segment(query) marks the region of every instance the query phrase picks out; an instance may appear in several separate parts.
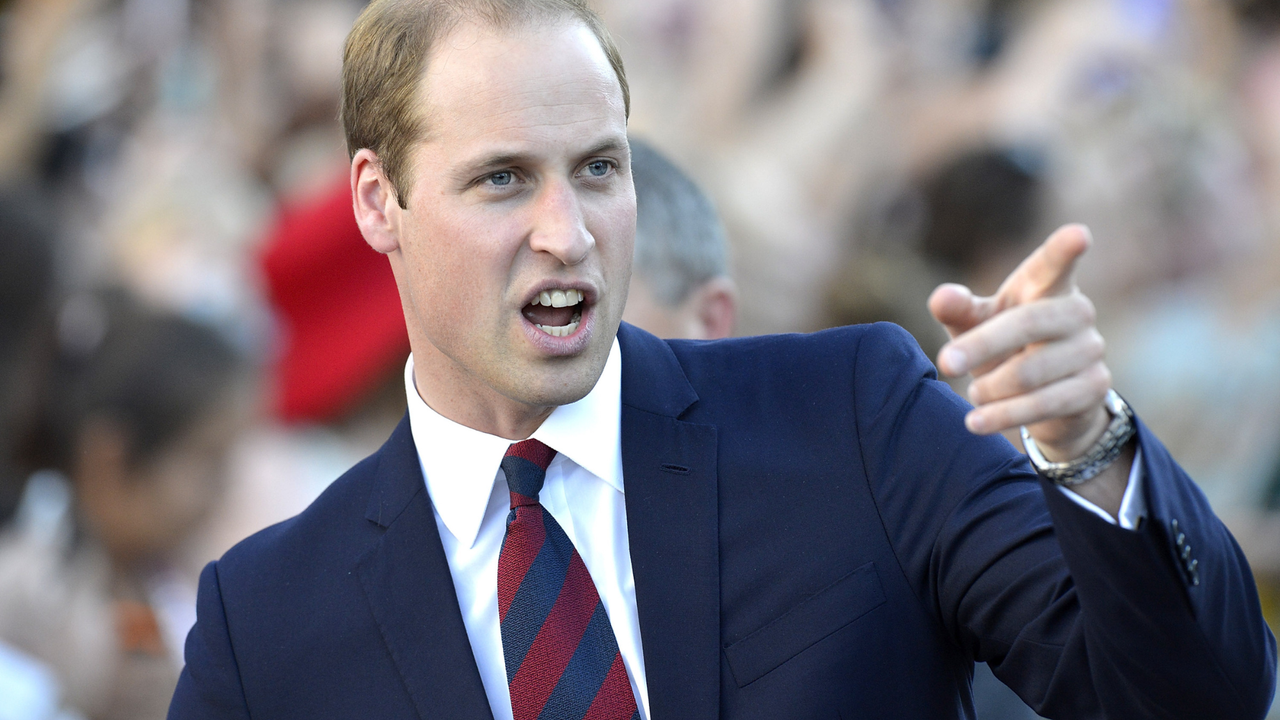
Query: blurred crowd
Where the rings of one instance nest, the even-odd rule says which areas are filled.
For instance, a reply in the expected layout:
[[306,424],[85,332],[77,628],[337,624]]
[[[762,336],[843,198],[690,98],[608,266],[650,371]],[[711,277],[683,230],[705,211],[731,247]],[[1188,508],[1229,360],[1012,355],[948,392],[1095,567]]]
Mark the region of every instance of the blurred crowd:
[[[2,0],[0,12],[0,718],[163,718],[194,612],[195,574],[241,537],[302,510],[339,473],[379,445],[404,412],[403,370],[408,344],[387,262],[362,243],[351,217],[347,157],[336,115],[342,41],[363,4],[360,0]],[[692,212],[720,216],[713,240],[727,243],[729,282],[721,250],[700,259],[711,285],[672,281],[665,250],[637,250],[652,284],[632,291],[636,322],[644,306],[694,308],[655,332],[707,336],[798,331],[884,319],[904,325],[932,356],[946,338],[924,308],[931,288],[952,280],[988,294],[1030,249],[1062,222],[1087,222],[1096,238],[1078,280],[1097,305],[1115,385],[1205,491],[1250,557],[1272,622],[1280,621],[1280,0],[595,0],[621,47],[632,89],[631,132],[682,167],[708,195]]]

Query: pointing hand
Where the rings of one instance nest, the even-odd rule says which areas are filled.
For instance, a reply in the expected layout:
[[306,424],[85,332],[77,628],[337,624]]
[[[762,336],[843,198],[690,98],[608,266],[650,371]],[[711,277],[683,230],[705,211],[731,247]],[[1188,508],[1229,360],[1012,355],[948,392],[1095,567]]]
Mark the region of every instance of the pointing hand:
[[966,417],[966,425],[973,433],[988,434],[1025,425],[1048,459],[1060,462],[1080,456],[1101,436],[1110,419],[1103,402],[1112,378],[1104,360],[1104,340],[1095,327],[1095,306],[1075,285],[1076,263],[1093,242],[1086,226],[1069,224],[1056,231],[1009,275],[994,295],[980,298],[963,285],[943,284],[928,299],[931,313],[947,330],[952,340],[940,350],[938,368],[951,377],[973,373],[968,395],[975,408]]

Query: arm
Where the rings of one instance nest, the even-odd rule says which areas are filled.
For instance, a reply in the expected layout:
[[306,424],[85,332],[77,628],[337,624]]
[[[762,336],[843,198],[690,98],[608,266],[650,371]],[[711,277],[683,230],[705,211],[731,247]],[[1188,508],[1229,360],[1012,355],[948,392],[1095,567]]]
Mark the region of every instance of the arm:
[[[1082,634],[1095,686],[1109,717],[1143,717],[1161,706],[1177,717],[1262,718],[1273,696],[1276,673],[1276,643],[1262,618],[1254,580],[1242,552],[1200,492],[1154,436],[1138,422],[1149,505],[1148,519],[1137,532],[1128,532],[1082,511],[1046,482],[1046,496],[1062,551],[1077,589],[1084,618]],[[1122,632],[1130,638],[1124,644],[1116,641]]]
[[[1122,717],[1143,712],[1137,702],[1145,691],[1164,684],[1164,698],[1178,697],[1179,716],[1198,706],[1211,716],[1235,707],[1234,718],[1260,714],[1255,697],[1243,691],[1217,696],[1218,709],[1196,704],[1195,678],[1219,678],[1228,684],[1260,680],[1269,701],[1274,675],[1274,641],[1262,623],[1252,578],[1238,548],[1193,485],[1154,437],[1144,430],[1101,475],[1070,489],[1116,518],[1132,476],[1144,478],[1140,503],[1147,505],[1147,521],[1133,533],[1114,527],[1071,502],[1063,489],[1045,484],[1054,527],[1085,613],[1083,650],[1104,708],[1131,702]],[[1111,419],[1102,402],[1112,380],[1103,359],[1104,341],[1096,329],[1094,307],[1075,285],[1075,267],[1092,242],[1085,227],[1071,224],[1060,229],[1018,267],[991,298],[975,297],[963,286],[942,286],[930,298],[930,309],[953,338],[939,355],[939,367],[950,374],[973,373],[969,394],[976,407],[963,418],[972,433],[988,434],[1024,425],[1049,461],[1060,462],[1083,456],[1098,439]],[[1195,576],[1211,563],[1215,569],[1213,583]],[[1114,646],[1116,637],[1145,638],[1129,647]],[[1131,473],[1136,451],[1140,446],[1144,466]],[[1171,643],[1187,649],[1198,643],[1200,654],[1179,653]],[[1190,564],[1201,551],[1212,553],[1215,559]],[[1143,673],[1161,666],[1164,680]],[[1128,678],[1114,683],[1107,702],[1108,678]],[[1163,658],[1182,658],[1178,664],[1161,663]],[[1193,667],[1198,674],[1176,680]],[[1179,624],[1201,622],[1197,630]]]
[[[1264,625],[1248,565],[1199,492],[1145,428],[1140,432],[1149,518],[1136,532],[1115,527],[1069,500],[1058,488],[1043,483],[1002,437],[970,434],[962,425],[970,407],[933,378],[931,367],[907,334],[880,325],[858,347],[855,380],[856,417],[865,470],[896,555],[923,606],[935,615],[942,630],[968,657],[990,663],[998,676],[1042,715],[1055,718],[1262,717],[1272,695],[1275,672],[1275,643]],[[1198,563],[1200,585],[1193,585],[1170,529],[1175,518]]]
[[197,622],[188,635],[185,651],[186,664],[179,679],[168,715],[169,720],[181,720],[250,718],[240,679],[239,670],[231,643],[218,578],[217,563],[213,562],[206,566],[200,577],[197,605]]

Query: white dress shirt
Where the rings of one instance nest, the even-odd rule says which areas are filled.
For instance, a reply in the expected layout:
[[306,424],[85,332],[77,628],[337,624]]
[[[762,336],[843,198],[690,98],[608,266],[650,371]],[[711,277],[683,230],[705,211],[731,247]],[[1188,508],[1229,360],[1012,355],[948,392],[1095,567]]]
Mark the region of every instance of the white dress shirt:
[[[602,374],[594,389],[580,401],[556,408],[532,436],[558,451],[547,471],[539,500],[573,542],[591,576],[607,612],[643,719],[649,719],[649,707],[626,521],[620,439],[621,387],[621,353],[616,338]],[[423,401],[415,389],[413,356],[409,357],[405,377],[410,424],[468,637],[495,720],[513,719],[499,621],[497,594],[498,559],[510,506],[509,490],[499,465],[511,441],[463,426],[438,414]]]
[[1078,505],[1114,525],[1118,525],[1127,530],[1137,530],[1140,522],[1147,515],[1147,506],[1143,490],[1142,451],[1140,446],[1135,453],[1126,488],[1122,498],[1117,519],[1101,508],[1068,488],[1059,486],[1061,491]]
[[[607,612],[643,719],[650,716],[626,520],[620,437],[621,352],[616,338],[601,376],[593,390],[579,402],[556,408],[532,436],[558,451],[549,468],[538,500],[564,529],[588,569]],[[411,429],[470,643],[495,720],[513,720],[498,614],[497,567],[510,505],[508,486],[499,465],[511,441],[460,425],[430,409],[416,390],[412,355],[404,370]],[[1119,525],[1132,531],[1146,512],[1139,448],[1119,512]],[[1115,525],[1116,518],[1074,492],[1060,488],[1075,503]]]

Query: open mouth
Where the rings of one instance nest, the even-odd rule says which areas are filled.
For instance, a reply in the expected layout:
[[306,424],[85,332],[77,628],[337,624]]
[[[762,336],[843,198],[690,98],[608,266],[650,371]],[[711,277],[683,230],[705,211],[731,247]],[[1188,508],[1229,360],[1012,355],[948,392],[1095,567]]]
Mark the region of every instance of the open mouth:
[[572,289],[555,289],[540,292],[531,302],[522,309],[523,316],[543,332],[554,337],[566,337],[572,335],[578,328],[581,321],[584,298],[583,292]]

